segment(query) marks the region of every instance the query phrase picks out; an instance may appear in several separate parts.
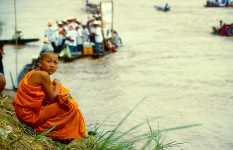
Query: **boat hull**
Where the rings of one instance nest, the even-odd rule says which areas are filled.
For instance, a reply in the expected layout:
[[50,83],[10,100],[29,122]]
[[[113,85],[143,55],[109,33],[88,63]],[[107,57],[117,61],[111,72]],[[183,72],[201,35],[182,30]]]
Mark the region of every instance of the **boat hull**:
[[[39,38],[34,38],[30,39],[19,39],[17,42],[17,44],[26,44],[26,43],[39,41]],[[3,42],[5,44],[15,44],[16,42],[16,40],[8,39],[10,40],[5,39],[7,40],[0,40],[0,42]]]

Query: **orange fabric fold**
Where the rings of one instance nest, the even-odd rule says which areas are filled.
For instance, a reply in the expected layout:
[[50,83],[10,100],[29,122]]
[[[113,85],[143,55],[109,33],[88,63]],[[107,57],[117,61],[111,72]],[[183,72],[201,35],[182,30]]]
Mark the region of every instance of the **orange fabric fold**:
[[82,134],[86,132],[86,127],[84,119],[82,113],[78,107],[78,103],[73,99],[68,99],[63,97],[59,95],[65,92],[69,92],[70,91],[63,86],[61,86],[59,94],[57,98],[58,101],[55,103],[45,105],[45,101],[46,97],[41,86],[39,87],[35,87],[28,85],[28,80],[32,75],[36,71],[34,70],[26,74],[26,75],[22,80],[19,85],[18,89],[14,97],[13,103],[15,110],[18,119],[36,130],[38,134],[39,134],[48,129],[54,126],[57,126],[49,133],[45,135],[56,139],[60,139],[83,138]]

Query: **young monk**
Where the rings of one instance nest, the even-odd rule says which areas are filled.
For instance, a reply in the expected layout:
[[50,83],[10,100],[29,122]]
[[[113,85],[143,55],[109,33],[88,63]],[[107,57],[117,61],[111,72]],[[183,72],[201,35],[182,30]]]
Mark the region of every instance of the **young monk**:
[[38,68],[27,73],[20,83],[17,91],[14,98],[13,103],[15,110],[18,119],[36,130],[38,134],[54,126],[57,126],[49,133],[45,135],[51,137],[54,139],[60,141],[66,141],[71,139],[80,138],[86,138],[86,128],[84,119],[82,114],[78,107],[77,103],[70,95],[68,89],[61,85],[60,81],[55,78],[51,83],[50,75],[56,71],[58,67],[58,57],[54,52],[48,51],[43,53],[42,52],[39,62],[39,68]]

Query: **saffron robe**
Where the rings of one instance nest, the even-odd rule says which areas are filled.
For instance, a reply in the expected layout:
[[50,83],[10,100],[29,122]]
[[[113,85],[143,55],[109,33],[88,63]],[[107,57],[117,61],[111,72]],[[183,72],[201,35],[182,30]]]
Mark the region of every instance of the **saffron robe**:
[[[44,104],[45,96],[42,86],[36,87],[28,85],[28,80],[36,70],[31,70],[33,71],[28,72],[25,76],[20,83],[17,91],[14,97],[13,104],[16,114],[17,118],[22,122],[36,130],[38,134],[39,134],[48,129],[54,126],[57,126],[51,131],[45,135],[56,139],[60,139],[62,140],[76,138],[83,138],[82,133],[86,134],[86,127],[84,119],[81,111],[79,110],[77,102],[73,98],[67,99],[63,99],[62,96],[57,96],[57,102],[50,104]],[[63,86],[61,86],[59,94],[66,92],[70,91]]]

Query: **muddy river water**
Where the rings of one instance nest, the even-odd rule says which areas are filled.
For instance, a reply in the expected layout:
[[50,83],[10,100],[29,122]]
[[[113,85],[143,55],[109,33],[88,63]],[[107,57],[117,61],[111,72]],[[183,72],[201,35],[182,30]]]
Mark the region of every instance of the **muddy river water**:
[[[119,130],[123,132],[137,124],[155,117],[159,117],[149,123],[155,129],[164,129],[195,124],[200,124],[198,126],[181,130],[169,131],[166,136],[165,142],[177,141],[190,143],[174,149],[202,150],[233,150],[233,59],[233,37],[223,37],[210,34],[212,26],[219,26],[219,20],[229,23],[233,23],[233,8],[204,8],[205,0],[190,1],[176,0],[167,1],[171,7],[171,11],[166,13],[155,10],[154,5],[164,6],[165,2],[161,0],[154,1],[146,0],[141,1],[127,0],[116,0],[114,4],[114,26],[123,40],[123,46],[118,48],[118,52],[107,55],[99,59],[83,58],[66,63],[61,60],[57,72],[51,78],[59,78],[63,84],[70,89],[72,95],[77,101],[86,121],[87,125],[100,123],[105,130],[113,129],[121,120],[140,100],[145,99],[133,112],[123,124]],[[48,20],[62,20],[71,16],[75,16],[85,23],[89,14],[83,10],[85,2],[84,0],[47,0],[17,0],[16,7],[18,28],[23,31],[24,38],[40,38],[40,41],[16,47],[12,45],[5,45],[6,54],[3,60],[7,82],[6,88],[12,88],[9,71],[15,77],[26,63],[30,63],[33,55],[38,55],[42,46],[43,33]],[[14,0],[0,0],[0,18],[4,23],[1,39],[7,39],[12,37],[15,27]],[[149,131],[149,126],[145,125],[135,130],[133,134],[145,133]],[[93,4],[100,1],[93,0]]]

